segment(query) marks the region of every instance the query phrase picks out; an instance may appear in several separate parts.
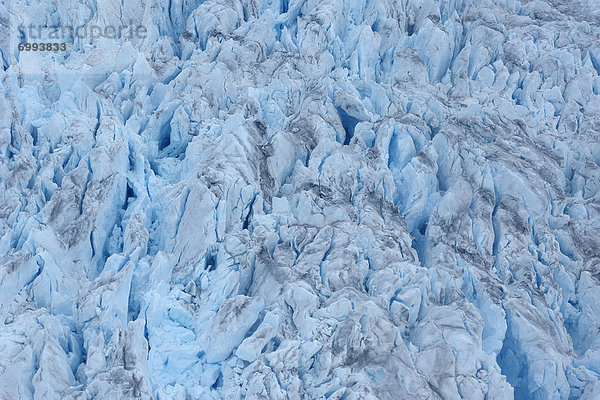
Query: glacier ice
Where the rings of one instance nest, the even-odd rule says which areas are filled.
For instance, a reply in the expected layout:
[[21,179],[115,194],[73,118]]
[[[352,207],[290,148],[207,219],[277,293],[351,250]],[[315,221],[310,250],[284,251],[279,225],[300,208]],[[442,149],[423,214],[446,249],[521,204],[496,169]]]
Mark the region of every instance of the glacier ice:
[[[371,0],[367,2],[330,0],[104,0],[43,2],[17,0],[0,4],[0,90],[0,398],[5,399],[594,399],[600,398],[600,11],[597,0]],[[18,51],[18,42],[35,40],[24,26],[119,26],[126,23],[146,27],[145,37],[75,39],[65,53]]]

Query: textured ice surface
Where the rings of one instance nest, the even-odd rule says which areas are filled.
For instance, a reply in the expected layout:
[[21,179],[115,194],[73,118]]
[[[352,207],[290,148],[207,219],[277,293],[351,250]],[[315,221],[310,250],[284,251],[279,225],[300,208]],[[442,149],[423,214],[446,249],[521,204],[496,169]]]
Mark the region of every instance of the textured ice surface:
[[[174,0],[130,1],[104,0],[43,2],[18,0],[0,4],[1,39],[0,102],[0,398],[4,399],[513,399],[599,399],[600,393],[600,5],[597,0],[560,1],[470,0]],[[83,40],[70,44],[67,53],[18,52],[17,41],[34,41],[25,30],[15,39],[11,27],[21,24],[70,25],[142,23],[148,30],[146,38]]]

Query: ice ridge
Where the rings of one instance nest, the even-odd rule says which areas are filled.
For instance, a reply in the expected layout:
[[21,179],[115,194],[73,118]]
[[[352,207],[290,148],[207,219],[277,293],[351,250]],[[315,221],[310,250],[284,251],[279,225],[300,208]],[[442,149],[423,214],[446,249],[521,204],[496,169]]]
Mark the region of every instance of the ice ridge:
[[[367,1],[311,0],[104,0],[43,2],[18,0],[0,6],[2,68],[0,74],[0,387],[1,399],[474,399],[600,399],[600,9],[596,0],[371,0]],[[126,21],[146,27],[145,37],[73,41],[65,54],[18,51],[17,42],[34,40],[25,28],[14,38],[12,26],[120,25]]]

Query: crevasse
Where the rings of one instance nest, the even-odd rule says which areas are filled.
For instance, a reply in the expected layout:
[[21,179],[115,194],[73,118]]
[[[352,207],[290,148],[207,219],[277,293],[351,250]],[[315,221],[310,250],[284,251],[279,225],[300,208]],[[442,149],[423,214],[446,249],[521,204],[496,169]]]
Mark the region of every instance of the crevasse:
[[[18,0],[1,5],[0,136],[0,398],[10,399],[600,399],[600,80],[600,12],[596,1],[402,0],[339,1],[327,0],[183,0],[127,1],[107,0],[43,2]],[[118,26],[137,23],[146,28],[145,37],[76,39],[64,53],[18,51],[17,43],[35,40],[25,26]]]

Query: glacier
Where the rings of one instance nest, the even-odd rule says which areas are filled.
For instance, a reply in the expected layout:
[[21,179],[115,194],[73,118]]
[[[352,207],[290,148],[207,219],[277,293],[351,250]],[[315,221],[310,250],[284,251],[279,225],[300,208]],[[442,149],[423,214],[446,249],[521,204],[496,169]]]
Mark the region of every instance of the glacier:
[[[596,0],[86,0],[34,1],[16,0],[0,4],[1,56],[0,101],[0,399],[345,399],[600,399],[600,3]],[[18,51],[17,43],[37,40],[25,26],[78,26],[144,26],[144,37],[73,39],[65,52]]]

